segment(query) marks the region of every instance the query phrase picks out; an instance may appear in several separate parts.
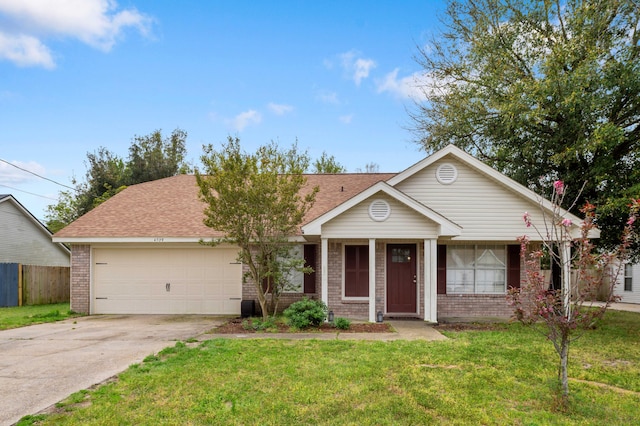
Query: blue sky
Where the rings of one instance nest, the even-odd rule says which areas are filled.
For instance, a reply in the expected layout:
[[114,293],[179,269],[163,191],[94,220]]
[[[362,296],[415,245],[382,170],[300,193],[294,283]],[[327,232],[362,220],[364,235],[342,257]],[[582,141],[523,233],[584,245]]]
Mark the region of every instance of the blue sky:
[[[197,166],[204,144],[221,144],[229,135],[238,136],[247,152],[274,139],[286,147],[295,141],[315,159],[325,150],[352,172],[373,161],[383,172],[402,170],[424,157],[406,127],[410,125],[406,108],[412,106],[411,96],[420,96],[414,82],[421,68],[413,59],[417,47],[437,33],[445,6],[439,1],[237,1],[79,0],[0,0],[0,158],[60,183],[71,186],[71,177],[84,178],[86,154],[103,146],[125,158],[133,137],[161,129],[166,136],[178,127],[188,132],[188,159]],[[37,217],[43,220],[46,206],[55,202],[62,187],[0,162],[0,193],[11,193]]]

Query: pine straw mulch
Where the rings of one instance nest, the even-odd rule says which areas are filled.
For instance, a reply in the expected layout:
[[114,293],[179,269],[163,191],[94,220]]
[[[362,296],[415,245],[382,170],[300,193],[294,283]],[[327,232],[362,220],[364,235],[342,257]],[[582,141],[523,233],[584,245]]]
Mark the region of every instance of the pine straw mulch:
[[327,323],[323,323],[317,328],[312,328],[304,330],[299,330],[293,329],[280,321],[276,322],[277,329],[271,329],[264,331],[257,331],[249,327],[245,328],[243,324],[243,319],[239,318],[235,318],[230,320],[218,327],[214,328],[211,332],[217,334],[237,334],[260,333],[307,333],[311,332],[328,333],[389,333],[394,331],[388,323],[360,323],[352,322],[348,330],[342,330],[337,328],[331,324]]

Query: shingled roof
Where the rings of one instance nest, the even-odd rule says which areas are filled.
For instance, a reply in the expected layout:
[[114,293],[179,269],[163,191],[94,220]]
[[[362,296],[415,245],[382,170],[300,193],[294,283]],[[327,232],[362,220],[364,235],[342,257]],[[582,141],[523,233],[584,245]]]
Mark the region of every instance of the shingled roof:
[[[203,225],[205,203],[199,199],[196,178],[192,175],[179,175],[163,179],[130,186],[61,230],[54,235],[55,239],[74,238],[129,238],[152,237],[197,238],[217,238],[224,234]],[[320,190],[316,197],[316,202],[305,217],[304,224],[314,219],[378,182],[386,180],[396,175],[385,173],[363,173],[359,174],[306,174],[308,181],[303,193],[318,185]]]

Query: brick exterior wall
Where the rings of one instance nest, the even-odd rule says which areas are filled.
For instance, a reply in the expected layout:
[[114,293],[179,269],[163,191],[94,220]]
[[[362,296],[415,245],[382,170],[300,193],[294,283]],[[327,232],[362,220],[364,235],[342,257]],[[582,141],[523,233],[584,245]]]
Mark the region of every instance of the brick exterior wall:
[[[278,306],[278,312],[281,312],[293,303],[304,298],[315,299],[320,299],[321,273],[321,252],[320,245],[316,245],[316,265],[313,267],[316,273],[315,276],[316,293],[289,292],[281,294]],[[258,299],[258,291],[252,279],[243,279],[242,292],[242,300],[255,300],[256,310],[256,315],[261,315],[261,308]],[[243,276],[244,278],[249,270],[247,265],[243,265]]]
[[90,245],[85,245],[75,244],[71,246],[71,253],[70,304],[70,309],[78,313],[89,314],[90,308],[90,275],[91,271],[90,264]]
[[[438,294],[437,307],[437,315],[439,321],[446,321],[447,318],[471,318],[486,317],[509,318],[514,314],[513,306],[508,303],[506,294],[489,295],[471,294]],[[521,257],[520,262],[520,283],[526,278],[526,273],[524,261]],[[539,248],[540,244],[532,244],[531,249],[535,250]]]
[[[513,309],[506,300],[506,295],[444,294],[437,294],[437,309],[438,320],[444,320],[452,318],[495,317],[509,318],[513,313]],[[334,316],[362,320],[369,320],[369,301],[342,300],[343,248],[344,242],[330,241],[328,245],[328,263],[330,267],[328,273],[328,308],[334,312]],[[386,244],[380,240],[376,245],[376,312],[385,312],[386,252]],[[292,303],[306,297],[314,299],[320,299],[321,279],[321,247],[317,244],[316,251],[316,292],[311,294],[295,293],[285,293],[281,296],[278,311],[282,311]],[[424,274],[425,270],[424,257],[424,243],[417,243],[417,253],[419,267],[417,276],[418,294],[418,317],[424,320]],[[245,282],[243,286],[243,300],[256,300],[256,310],[260,311],[256,289],[252,282]],[[524,267],[521,263],[521,278],[525,277]],[[243,272],[249,270],[245,264]]]
[[457,294],[453,295],[447,294],[437,294],[437,312],[438,320],[446,321],[447,318],[500,317],[510,317],[513,313],[513,307],[508,304],[506,299],[506,295]]

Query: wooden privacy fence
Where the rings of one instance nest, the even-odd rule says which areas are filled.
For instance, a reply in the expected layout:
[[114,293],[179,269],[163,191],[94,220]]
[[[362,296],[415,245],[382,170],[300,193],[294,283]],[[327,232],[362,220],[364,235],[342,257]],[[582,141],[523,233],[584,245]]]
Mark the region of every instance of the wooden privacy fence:
[[0,307],[28,305],[36,305],[67,302],[70,300],[70,267],[59,267],[13,264],[0,264]]

